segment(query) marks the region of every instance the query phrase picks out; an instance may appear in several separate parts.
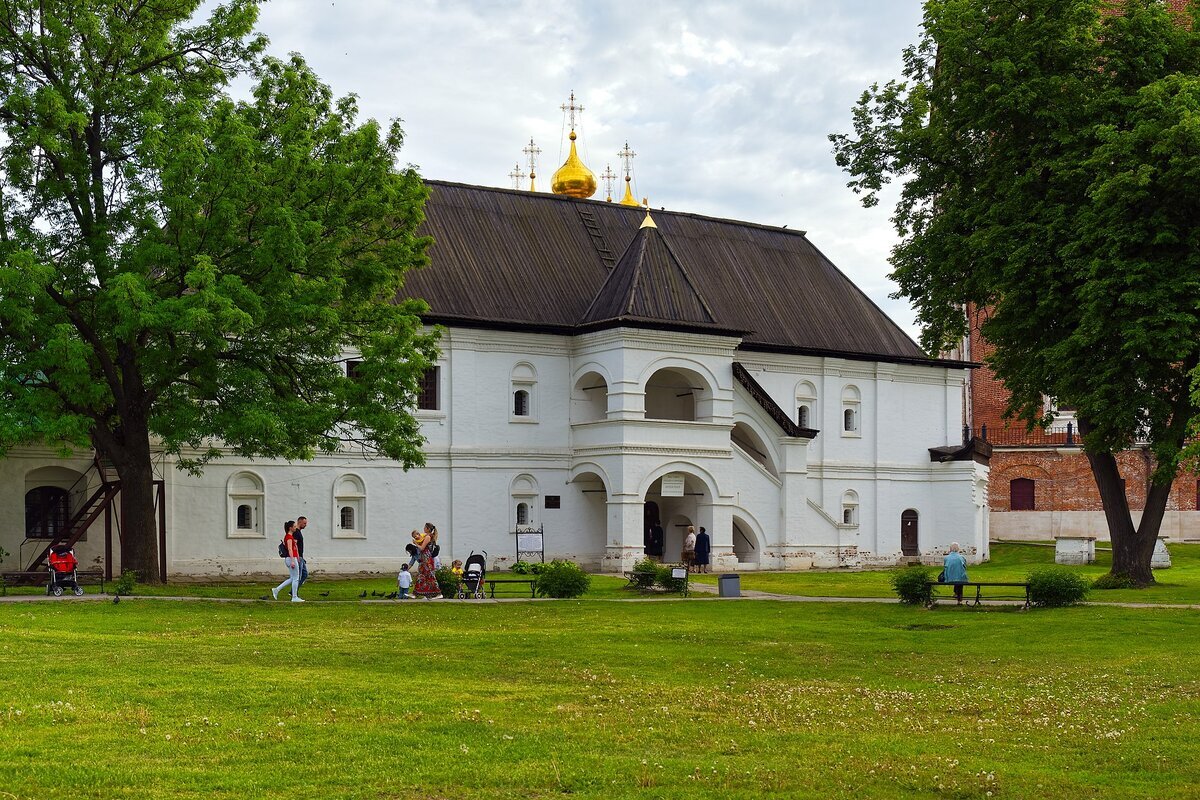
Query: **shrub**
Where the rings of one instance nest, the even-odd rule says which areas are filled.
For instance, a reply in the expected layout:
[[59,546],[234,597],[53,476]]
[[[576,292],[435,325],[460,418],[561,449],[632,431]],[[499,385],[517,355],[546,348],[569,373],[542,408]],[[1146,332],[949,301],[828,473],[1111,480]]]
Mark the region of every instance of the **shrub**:
[[1136,584],[1128,574],[1114,574],[1110,573],[1099,577],[1093,582],[1091,588],[1098,590],[1125,589],[1129,589],[1136,588]]
[[921,566],[912,566],[902,570],[898,570],[892,573],[891,582],[894,590],[902,603],[912,605],[929,605],[933,602],[934,590],[931,582],[934,578],[929,567]]
[[114,593],[119,596],[127,596],[131,595],[137,580],[137,572],[131,569],[128,569],[123,571],[114,583]]
[[542,562],[534,562],[529,565],[529,573],[536,576],[540,575],[547,569],[548,565]]
[[634,585],[637,589],[644,590],[652,588],[658,579],[658,565],[649,558],[645,558],[635,563],[631,571]]
[[686,578],[674,578],[672,575],[673,567],[665,565],[657,568],[656,583],[668,592],[682,592],[686,583]]
[[528,562],[519,560],[512,563],[510,570],[512,573],[521,575],[528,574],[532,565]]
[[1032,605],[1042,607],[1060,607],[1080,602],[1084,599],[1090,588],[1089,582],[1082,576],[1069,570],[1060,568],[1047,568],[1033,571],[1028,576],[1030,599]]
[[444,566],[436,570],[435,575],[439,588],[444,598],[452,598],[456,596],[460,580],[450,567]]
[[544,565],[535,585],[537,596],[557,598],[571,598],[580,596],[586,592],[590,585],[590,576],[572,561],[555,560],[550,563]]

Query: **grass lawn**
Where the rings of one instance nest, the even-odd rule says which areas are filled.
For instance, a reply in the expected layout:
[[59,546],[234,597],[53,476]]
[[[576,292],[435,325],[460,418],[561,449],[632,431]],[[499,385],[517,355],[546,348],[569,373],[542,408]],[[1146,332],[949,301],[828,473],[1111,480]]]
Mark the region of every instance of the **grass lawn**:
[[[838,570],[782,573],[764,572],[741,573],[742,589],[803,596],[868,597],[895,597],[890,582],[890,570],[854,572]],[[1088,600],[1100,602],[1174,603],[1200,604],[1200,544],[1170,544],[1169,548],[1172,560],[1171,569],[1155,571],[1156,585],[1143,590],[1115,590],[1093,591]],[[1024,581],[1029,572],[1036,568],[1054,566],[1054,547],[1017,543],[992,543],[989,563],[968,566],[969,578],[979,581]],[[1093,580],[1111,569],[1111,551],[1097,551],[1097,563],[1087,566],[1065,567]],[[694,581],[716,584],[716,574],[693,576]],[[949,596],[951,590],[942,587],[939,596]]]
[[942,607],[933,611],[889,605],[695,601],[621,603],[593,600],[500,604],[190,603],[137,598],[120,604],[75,601],[0,605],[0,795],[6,798],[390,798],[759,798],[764,796],[838,798],[1193,798],[1200,794],[1200,652],[1193,646],[1200,624],[1194,611],[1092,607],[1027,612]]

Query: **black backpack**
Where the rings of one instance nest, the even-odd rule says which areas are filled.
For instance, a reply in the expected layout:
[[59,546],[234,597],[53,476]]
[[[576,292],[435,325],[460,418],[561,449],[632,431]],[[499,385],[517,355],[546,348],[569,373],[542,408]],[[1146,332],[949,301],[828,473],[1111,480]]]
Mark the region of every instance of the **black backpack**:
[[278,553],[281,558],[285,558],[289,557],[289,553],[286,544],[285,540],[281,540],[278,546]]

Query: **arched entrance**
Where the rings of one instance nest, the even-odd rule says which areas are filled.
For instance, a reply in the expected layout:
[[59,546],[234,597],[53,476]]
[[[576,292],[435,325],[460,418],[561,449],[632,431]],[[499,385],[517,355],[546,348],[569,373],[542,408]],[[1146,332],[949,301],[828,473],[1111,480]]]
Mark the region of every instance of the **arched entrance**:
[[707,524],[706,519],[711,513],[709,508],[713,497],[706,482],[697,475],[686,471],[686,466],[677,471],[667,471],[656,478],[650,483],[643,498],[647,506],[652,504],[657,508],[662,532],[662,560],[666,563],[679,562],[683,542],[688,526]]
[[658,504],[653,501],[647,501],[644,505],[644,551],[646,556],[661,559],[664,555],[665,533]]
[[36,539],[50,539],[66,531],[72,513],[85,502],[88,487],[81,473],[71,469],[56,466],[34,469],[25,475],[25,537]]
[[571,476],[569,483],[578,494],[574,499],[563,498],[563,508],[575,508],[577,523],[576,543],[571,545],[573,559],[586,568],[598,568],[603,566],[609,544],[608,537],[608,493],[604,477],[599,468],[587,463]]
[[734,554],[740,564],[760,564],[762,555],[762,545],[752,528],[745,520],[735,515],[732,524],[732,534]]
[[901,550],[903,556],[920,556],[919,541],[918,520],[919,516],[917,511],[913,509],[906,509],[901,516]]

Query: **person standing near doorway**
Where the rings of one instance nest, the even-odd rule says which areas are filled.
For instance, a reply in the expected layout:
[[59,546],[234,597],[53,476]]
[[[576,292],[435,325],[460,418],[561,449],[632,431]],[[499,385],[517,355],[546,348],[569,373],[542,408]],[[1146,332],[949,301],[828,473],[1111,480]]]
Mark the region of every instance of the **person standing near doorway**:
[[304,557],[304,541],[303,532],[309,522],[306,516],[299,516],[296,521],[295,527],[293,530],[293,535],[296,544],[300,566],[300,574],[299,583],[301,586],[308,580],[308,571],[306,561]]
[[701,526],[697,535],[695,547],[694,558],[697,572],[704,573],[709,573],[709,568],[711,549],[711,543],[710,538],[706,531],[705,527]]
[[681,554],[681,560],[690,572],[695,561],[696,551],[697,535],[694,526],[688,526],[686,536],[684,537]]

